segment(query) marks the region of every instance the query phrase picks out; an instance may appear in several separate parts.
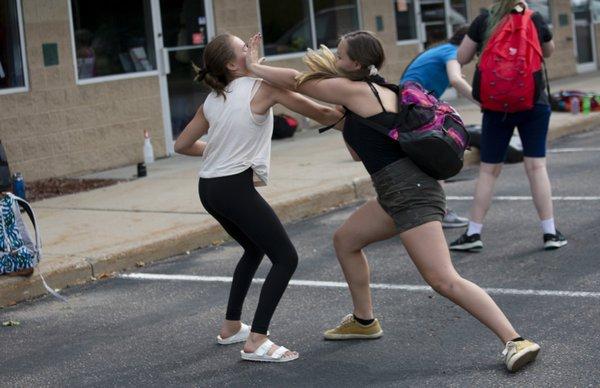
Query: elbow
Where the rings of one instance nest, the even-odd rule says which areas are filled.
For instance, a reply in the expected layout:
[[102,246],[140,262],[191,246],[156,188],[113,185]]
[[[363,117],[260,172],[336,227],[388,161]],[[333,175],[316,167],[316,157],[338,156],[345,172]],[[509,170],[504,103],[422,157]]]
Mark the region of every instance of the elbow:
[[338,120],[340,116],[339,112],[332,108],[324,106],[318,108],[318,110],[315,117],[313,119],[321,124],[325,125],[329,125],[334,122]]
[[553,41],[551,41],[546,43],[542,46],[543,56],[546,58],[548,58],[554,53],[555,49],[555,45]]
[[175,153],[182,154],[182,152],[184,148],[180,142],[178,141],[176,141],[174,145],[174,149]]
[[457,55],[456,59],[461,66],[464,66],[468,64],[472,61],[474,54],[475,53],[467,52],[468,51],[464,50],[459,49],[457,53]]
[[324,120],[324,121],[328,122],[333,121],[337,121],[341,116],[340,112],[335,109],[328,107],[325,107],[321,108],[321,113]]

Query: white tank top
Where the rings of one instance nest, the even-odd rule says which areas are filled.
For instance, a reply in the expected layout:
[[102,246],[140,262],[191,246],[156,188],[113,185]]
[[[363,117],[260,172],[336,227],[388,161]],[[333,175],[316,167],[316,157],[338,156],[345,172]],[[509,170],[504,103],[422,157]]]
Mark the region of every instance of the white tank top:
[[242,77],[234,80],[227,86],[226,99],[212,91],[204,102],[203,109],[204,115],[209,123],[209,127],[206,140],[207,144],[203,155],[199,176],[203,178],[211,178],[234,175],[242,172],[251,167],[256,175],[265,186],[268,182],[271,147],[271,138],[273,130],[273,116],[272,107],[266,115],[256,115],[252,113],[250,104],[252,99],[261,85],[261,79],[246,77]]

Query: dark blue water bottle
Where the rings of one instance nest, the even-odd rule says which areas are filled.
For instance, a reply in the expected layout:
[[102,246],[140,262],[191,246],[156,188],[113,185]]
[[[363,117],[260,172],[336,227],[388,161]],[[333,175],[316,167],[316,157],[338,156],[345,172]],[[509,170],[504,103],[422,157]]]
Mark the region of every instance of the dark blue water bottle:
[[21,199],[26,199],[26,192],[25,183],[22,175],[19,171],[13,175],[13,193],[17,196],[23,198]]

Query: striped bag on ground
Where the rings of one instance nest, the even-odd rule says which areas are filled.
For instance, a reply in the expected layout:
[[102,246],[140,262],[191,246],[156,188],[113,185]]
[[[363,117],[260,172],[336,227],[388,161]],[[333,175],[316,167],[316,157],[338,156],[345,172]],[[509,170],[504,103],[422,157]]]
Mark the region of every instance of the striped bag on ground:
[[[33,210],[27,201],[10,193],[7,192],[0,194],[0,274],[24,276],[31,276],[34,270],[41,258],[41,240],[37,221]],[[20,207],[22,207],[28,215],[34,228],[35,235],[35,239],[32,239],[31,235],[21,216]],[[53,295],[64,301],[65,299],[48,286],[43,276],[42,281],[46,289]]]

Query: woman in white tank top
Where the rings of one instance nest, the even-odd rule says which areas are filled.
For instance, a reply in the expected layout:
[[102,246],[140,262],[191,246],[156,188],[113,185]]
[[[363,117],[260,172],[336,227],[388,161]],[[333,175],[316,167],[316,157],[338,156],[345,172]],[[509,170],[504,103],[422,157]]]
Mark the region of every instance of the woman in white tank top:
[[[174,144],[176,152],[187,155],[203,157],[199,173],[199,196],[205,208],[245,250],[235,270],[225,317],[217,342],[224,345],[245,342],[241,355],[244,360],[275,362],[286,362],[298,359],[298,353],[272,343],[267,337],[269,324],[279,301],[297,265],[298,257],[295,249],[276,214],[254,187],[253,176],[257,176],[259,183],[268,184],[268,179],[273,121],[272,106],[277,103],[326,125],[337,122],[342,115],[337,110],[318,104],[296,93],[273,86],[259,79],[250,77],[246,67],[247,46],[240,38],[226,34],[215,37],[207,46],[204,53],[205,68],[198,70],[198,79],[204,81],[213,90]],[[255,272],[265,254],[273,264],[263,286],[254,319],[251,327],[241,322],[242,305]],[[198,140],[206,134],[206,141]]]

